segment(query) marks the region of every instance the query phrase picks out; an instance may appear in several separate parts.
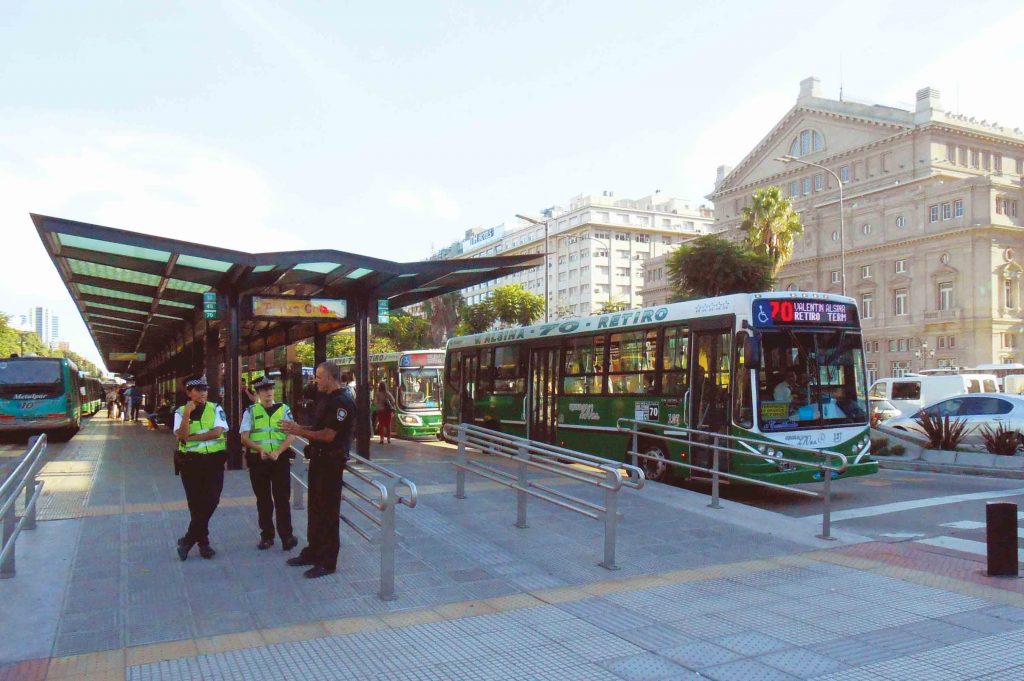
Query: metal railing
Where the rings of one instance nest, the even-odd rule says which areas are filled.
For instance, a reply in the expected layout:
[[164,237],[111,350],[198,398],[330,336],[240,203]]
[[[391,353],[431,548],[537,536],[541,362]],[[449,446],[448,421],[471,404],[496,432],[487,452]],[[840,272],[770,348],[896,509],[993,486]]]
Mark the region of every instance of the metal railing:
[[[615,557],[617,525],[620,515],[617,510],[619,490],[623,487],[641,489],[645,481],[644,472],[638,467],[567,449],[505,434],[477,426],[463,423],[445,425],[445,433],[459,445],[455,463],[456,473],[456,498],[465,499],[465,476],[469,472],[516,490],[517,494],[517,519],[515,527],[527,528],[527,499],[532,496],[587,517],[604,522],[604,559],[599,565],[610,570],[616,570]],[[573,481],[604,489],[605,501],[604,506],[579,498],[535,480],[530,480],[528,474],[530,469],[560,476]],[[467,459],[467,447],[514,462],[516,466],[515,473]]]
[[[417,502],[417,488],[413,482],[393,472],[354,453],[350,453],[342,483],[342,510],[340,519],[368,543],[380,545],[380,589],[378,595],[383,601],[395,600],[395,550],[396,546],[395,511],[399,503],[413,509]],[[307,476],[308,464],[301,450],[293,444],[292,449],[297,455],[291,472],[293,509],[305,509],[304,490],[308,490]],[[357,523],[353,517],[345,512],[345,504],[376,527],[365,529]],[[367,468],[381,475],[382,479],[371,477],[362,468]],[[298,439],[296,443],[307,444],[304,440]]]
[[[806,496],[822,498],[823,506],[821,539],[832,540],[830,526],[831,484],[832,474],[840,474],[848,468],[848,458],[841,453],[786,444],[782,445],[746,437],[717,433],[626,418],[619,418],[616,423],[618,431],[631,435],[631,448],[628,452],[635,466],[638,459],[649,460],[658,463],[708,473],[712,478],[712,499],[708,506],[716,509],[721,508],[719,501],[720,478],[735,480]],[[820,494],[816,492],[731,473],[720,470],[720,453],[745,455],[760,458],[770,463],[817,469],[822,473],[823,489]],[[640,439],[664,441],[686,446],[691,454],[694,448],[703,448],[712,450],[712,468],[645,454],[638,449]],[[821,460],[817,463],[782,456],[782,449],[795,453],[808,454]],[[769,446],[777,453],[773,455],[758,450],[762,446]],[[839,465],[830,465],[830,461],[837,461]],[[663,432],[650,432],[656,428]]]
[[[22,530],[33,530],[36,526],[36,507],[44,485],[43,481],[36,478],[42,466],[47,446],[47,436],[43,434],[31,439],[28,450],[18,465],[0,487],[0,515],[3,525],[3,542],[0,551],[0,578],[10,578],[16,575],[16,540]],[[16,515],[17,500],[24,489],[24,513],[20,518]]]

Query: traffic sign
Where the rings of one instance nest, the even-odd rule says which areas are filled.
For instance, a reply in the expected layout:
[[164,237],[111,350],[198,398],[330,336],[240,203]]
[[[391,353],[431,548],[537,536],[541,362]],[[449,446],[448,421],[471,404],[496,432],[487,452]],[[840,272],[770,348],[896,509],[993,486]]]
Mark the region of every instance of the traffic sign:
[[210,320],[218,318],[218,306],[217,293],[211,290],[204,293],[203,296],[203,304],[204,318]]

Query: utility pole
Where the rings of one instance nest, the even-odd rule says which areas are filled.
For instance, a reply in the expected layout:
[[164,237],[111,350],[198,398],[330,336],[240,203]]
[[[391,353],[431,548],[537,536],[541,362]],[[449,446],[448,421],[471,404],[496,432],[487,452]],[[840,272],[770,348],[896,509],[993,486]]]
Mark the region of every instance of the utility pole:
[[519,214],[514,216],[532,224],[544,226],[544,317],[545,323],[549,323],[549,294],[548,271],[549,264],[548,243],[548,221],[541,221]]

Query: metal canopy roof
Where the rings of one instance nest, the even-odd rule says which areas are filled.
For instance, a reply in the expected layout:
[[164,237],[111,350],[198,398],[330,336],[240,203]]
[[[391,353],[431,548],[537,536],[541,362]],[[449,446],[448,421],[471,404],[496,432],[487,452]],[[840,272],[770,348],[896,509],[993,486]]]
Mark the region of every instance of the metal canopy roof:
[[[155,354],[172,346],[179,333],[202,320],[203,293],[210,291],[236,291],[241,294],[317,297],[351,300],[357,297],[388,299],[393,310],[529,268],[542,256],[530,255],[401,263],[328,249],[253,254],[42,215],[30,215],[46,249],[64,281],[110,371],[126,371],[129,362],[110,362],[110,352]],[[242,337],[287,338],[279,332],[296,322],[268,322],[243,318]],[[351,320],[306,323],[303,337],[352,325]]]

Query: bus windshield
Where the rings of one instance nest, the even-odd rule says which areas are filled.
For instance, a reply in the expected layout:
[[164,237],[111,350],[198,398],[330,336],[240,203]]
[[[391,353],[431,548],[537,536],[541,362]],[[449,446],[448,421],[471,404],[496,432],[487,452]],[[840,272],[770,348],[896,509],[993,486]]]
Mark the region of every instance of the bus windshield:
[[44,387],[49,388],[60,387],[64,384],[60,359],[11,359],[0,361],[0,386],[7,388],[17,388]]
[[400,373],[399,400],[399,406],[404,409],[412,410],[421,409],[439,409],[441,402],[441,368],[428,367],[426,368],[403,368]]
[[781,329],[761,332],[761,362],[758,374],[759,398],[759,424],[762,432],[865,424],[867,420],[867,400],[861,337],[858,332],[846,329],[823,331]]

